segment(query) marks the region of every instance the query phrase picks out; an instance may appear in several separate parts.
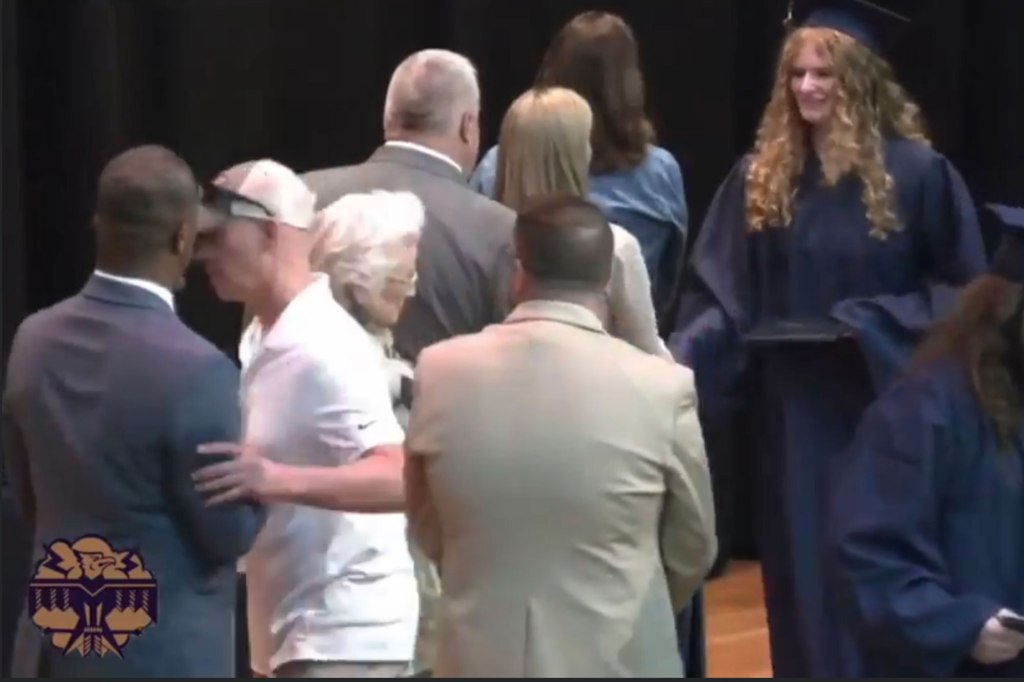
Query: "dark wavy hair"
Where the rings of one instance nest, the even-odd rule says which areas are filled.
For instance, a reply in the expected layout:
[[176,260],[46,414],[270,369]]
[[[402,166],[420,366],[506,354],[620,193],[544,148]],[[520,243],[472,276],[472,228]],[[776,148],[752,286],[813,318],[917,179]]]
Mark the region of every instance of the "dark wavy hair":
[[953,357],[967,369],[972,388],[984,412],[992,421],[1004,450],[1011,450],[1014,439],[1024,421],[1024,291],[1020,285],[995,275],[983,275],[967,286],[954,311],[936,325],[915,355],[911,367],[918,367],[944,357]]
[[655,131],[645,112],[645,90],[640,66],[639,49],[632,30],[620,16],[600,11],[588,11],[576,16],[561,29],[548,48],[535,81],[535,87],[561,86],[574,90],[586,99],[593,112],[591,173],[598,174],[631,169],[642,163],[647,153],[647,146],[655,141]]

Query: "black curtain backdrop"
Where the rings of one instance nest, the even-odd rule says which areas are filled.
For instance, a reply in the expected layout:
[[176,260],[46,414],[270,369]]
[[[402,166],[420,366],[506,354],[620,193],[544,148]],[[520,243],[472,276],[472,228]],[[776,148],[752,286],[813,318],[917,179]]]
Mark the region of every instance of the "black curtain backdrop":
[[[748,148],[768,91],[780,40],[786,0],[631,0],[624,2],[456,0],[2,0],[2,240],[4,365],[14,330],[25,315],[77,292],[92,269],[91,211],[97,174],[112,154],[141,143],[163,143],[183,155],[203,178],[244,159],[272,157],[299,170],[360,161],[379,143],[384,94],[390,72],[407,53],[426,47],[445,47],[465,53],[479,66],[483,93],[484,146],[493,144],[502,114],[513,98],[530,85],[543,51],[558,27],[580,10],[601,8],[620,13],[633,25],[641,45],[651,113],[665,145],[683,164],[693,239],[715,189],[737,157]],[[937,146],[961,169],[978,203],[994,199],[1024,204],[1024,45],[1018,35],[1024,24],[1024,0],[923,0],[921,14],[895,61],[902,81],[923,106]],[[184,320],[233,356],[240,326],[240,309],[217,302],[199,272],[178,299]]]
[[[3,352],[22,316],[76,292],[92,268],[92,243],[89,222],[97,173],[112,155],[132,145],[156,141],[177,150],[205,177],[244,158],[273,157],[300,170],[361,160],[379,143],[381,108],[389,74],[402,57],[417,49],[438,45],[467,53],[479,66],[484,100],[484,144],[492,144],[505,107],[530,83],[546,45],[559,26],[580,10],[597,7],[621,13],[634,27],[641,45],[651,111],[663,142],[683,164],[694,235],[716,187],[738,155],[748,147],[765,100],[782,31],[786,0],[631,0],[627,2],[443,0],[3,0]],[[896,62],[901,76],[926,111],[938,147],[950,156],[966,176],[977,200],[1024,200],[1024,49],[1017,33],[1024,24],[1024,3],[1017,0],[927,0]],[[199,273],[180,298],[183,318],[231,354],[238,330],[239,310],[215,302]]]

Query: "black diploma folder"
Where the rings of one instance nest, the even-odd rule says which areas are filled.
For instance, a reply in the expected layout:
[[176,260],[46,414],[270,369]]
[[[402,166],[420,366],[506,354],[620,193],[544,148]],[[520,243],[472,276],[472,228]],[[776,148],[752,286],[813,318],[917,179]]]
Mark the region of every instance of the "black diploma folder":
[[828,344],[853,337],[850,329],[840,322],[829,318],[815,318],[813,319],[771,319],[760,322],[744,336],[745,344],[752,346],[799,345],[806,344]]

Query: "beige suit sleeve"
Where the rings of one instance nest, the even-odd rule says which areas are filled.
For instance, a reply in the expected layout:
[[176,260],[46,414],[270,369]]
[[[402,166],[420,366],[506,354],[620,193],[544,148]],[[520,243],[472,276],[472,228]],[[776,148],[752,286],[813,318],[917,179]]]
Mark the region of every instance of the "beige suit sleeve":
[[428,477],[429,460],[440,455],[439,420],[437,405],[432,398],[434,384],[425,376],[429,374],[430,354],[429,350],[422,353],[414,375],[413,402],[405,444],[406,458],[404,475],[409,538],[426,558],[436,564],[440,564],[442,553],[441,530]]
[[686,605],[704,581],[714,562],[718,548],[715,527],[715,514],[710,476],[701,428],[697,416],[697,400],[691,371],[680,368],[686,372],[686,385],[675,413],[673,453],[667,464],[667,496],[663,513],[661,531],[661,550],[674,608],[678,612]]
[[649,354],[671,359],[671,355],[658,333],[656,318],[652,300],[650,280],[638,241],[630,234],[622,230],[624,234],[617,245],[609,288],[609,303],[611,322],[610,333]]

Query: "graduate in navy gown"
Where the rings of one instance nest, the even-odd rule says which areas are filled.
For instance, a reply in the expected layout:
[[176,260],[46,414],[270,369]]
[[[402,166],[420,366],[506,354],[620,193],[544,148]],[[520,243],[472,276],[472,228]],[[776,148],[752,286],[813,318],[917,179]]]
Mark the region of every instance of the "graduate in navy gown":
[[915,359],[911,371],[878,399],[867,412],[837,480],[830,519],[836,586],[865,656],[865,674],[873,676],[1002,676],[1024,678],[1024,634],[1000,623],[1000,616],[1017,617],[1024,612],[1024,295],[1024,209],[999,208],[1008,229],[989,274],[979,278],[964,293],[955,313],[938,325]]
[[798,2],[779,61],[775,83],[753,150],[739,161],[717,191],[695,245],[691,268],[697,285],[684,296],[669,347],[677,359],[695,369],[705,432],[723,430],[742,408],[755,419],[745,449],[757,470],[761,509],[758,531],[775,676],[858,676],[862,662],[852,637],[833,617],[834,606],[823,582],[822,527],[832,470],[852,438],[859,419],[874,397],[904,368],[927,329],[951,305],[959,288],[985,270],[986,258],[975,208],[962,177],[945,157],[931,147],[916,106],[895,79],[885,52],[905,18],[871,2]]

